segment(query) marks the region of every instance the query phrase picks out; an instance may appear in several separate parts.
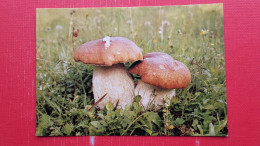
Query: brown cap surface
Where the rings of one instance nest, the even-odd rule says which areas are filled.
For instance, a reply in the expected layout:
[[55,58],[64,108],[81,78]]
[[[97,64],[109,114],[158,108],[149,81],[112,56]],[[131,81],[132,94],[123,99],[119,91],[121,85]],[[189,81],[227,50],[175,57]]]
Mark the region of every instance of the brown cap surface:
[[136,63],[129,69],[129,72],[133,74],[138,74],[140,75],[143,82],[153,85],[168,89],[183,88],[187,87],[191,80],[191,74],[188,68],[182,63],[173,59],[170,55],[164,53],[158,52],[151,52],[153,53],[149,53],[144,56],[144,60]]
[[143,60],[143,56],[141,50],[135,43],[128,39],[123,37],[110,37],[110,43],[108,47],[105,46],[106,42],[101,39],[88,42],[82,45],[77,49],[74,52],[74,60],[76,61],[80,61],[86,64],[102,65],[106,66],[110,66],[114,64],[130,62],[131,61]]

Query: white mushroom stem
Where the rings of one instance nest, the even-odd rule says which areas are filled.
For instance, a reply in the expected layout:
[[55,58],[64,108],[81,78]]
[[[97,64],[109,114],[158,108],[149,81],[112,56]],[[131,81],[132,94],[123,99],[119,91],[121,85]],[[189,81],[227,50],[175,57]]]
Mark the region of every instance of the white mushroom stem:
[[[164,101],[168,101],[169,102],[175,95],[175,89],[165,89],[152,85],[142,82],[144,81],[139,80],[136,87],[134,92],[136,96],[139,95],[142,97],[140,101],[140,105],[142,106],[144,110],[147,109],[155,107],[155,109],[160,109],[164,103]],[[165,103],[168,104],[170,103]]]
[[127,70],[123,64],[115,64],[117,65],[109,66],[95,66],[95,69],[94,69],[92,82],[93,86],[93,90],[95,102],[97,102],[101,97],[107,93],[107,95],[96,105],[99,106],[102,110],[107,103],[113,103],[115,106],[117,102],[119,99],[118,108],[125,108],[125,106],[132,103],[134,98],[134,82]]

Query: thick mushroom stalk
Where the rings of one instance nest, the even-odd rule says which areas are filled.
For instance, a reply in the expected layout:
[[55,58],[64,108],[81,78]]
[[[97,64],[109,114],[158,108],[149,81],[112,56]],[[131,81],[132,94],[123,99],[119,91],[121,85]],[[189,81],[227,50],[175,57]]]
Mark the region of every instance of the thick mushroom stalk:
[[137,74],[141,76],[141,81],[138,82],[135,91],[135,95],[141,95],[142,98],[140,102],[144,109],[151,106],[148,104],[152,104],[156,109],[159,109],[166,99],[171,100],[175,95],[175,89],[180,88],[186,88],[191,80],[191,74],[188,68],[182,63],[178,61],[173,59],[170,55],[164,53],[158,52],[153,52],[145,55],[144,60],[134,63],[129,70],[130,73]]
[[175,95],[175,89],[166,89],[162,88],[149,84],[142,82],[144,81],[139,80],[135,88],[135,92],[134,90],[135,95],[139,95],[142,97],[140,101],[140,105],[142,106],[144,110],[152,108],[159,108],[164,105],[164,101],[167,101],[172,99]]
[[102,110],[106,104],[110,102],[114,104],[115,105],[118,101],[118,108],[125,108],[126,104],[130,104],[133,102],[134,92],[134,82],[127,70],[123,64],[115,64],[117,65],[109,66],[110,67],[104,66],[95,66],[95,70],[94,68],[92,83],[93,87],[94,98],[97,102],[103,95],[107,94],[98,104],[98,105]]
[[[93,92],[95,101],[102,110],[106,104],[110,102],[115,105],[118,101],[118,108],[125,108],[125,105],[132,103],[134,98],[134,82],[124,65],[121,63],[124,63],[132,61],[143,60],[143,56],[141,50],[135,43],[131,41],[126,38],[120,37],[105,37],[104,39],[94,40],[81,45],[78,49],[74,51],[74,61],[80,61],[86,64],[90,64],[97,65],[94,70],[92,84],[93,82]],[[99,101],[100,97],[103,99]]]

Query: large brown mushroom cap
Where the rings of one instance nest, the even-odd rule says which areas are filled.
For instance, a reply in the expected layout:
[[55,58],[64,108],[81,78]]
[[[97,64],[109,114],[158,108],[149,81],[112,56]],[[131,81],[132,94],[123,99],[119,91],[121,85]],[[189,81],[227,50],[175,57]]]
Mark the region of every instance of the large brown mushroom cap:
[[144,56],[144,60],[136,63],[129,69],[129,72],[133,74],[138,74],[140,75],[143,82],[163,88],[170,89],[183,88],[187,87],[191,80],[191,74],[188,68],[182,63],[178,61],[173,59],[170,55],[164,53],[158,52],[151,52],[153,53],[149,53]]
[[101,39],[96,40],[88,42],[82,45],[76,50],[74,52],[74,60],[76,61],[80,61],[86,64],[92,64],[97,65],[110,66],[114,64],[130,62],[131,61],[143,60],[143,56],[141,50],[135,43],[128,39],[123,37],[109,37],[110,41],[108,47],[105,46],[106,42]]

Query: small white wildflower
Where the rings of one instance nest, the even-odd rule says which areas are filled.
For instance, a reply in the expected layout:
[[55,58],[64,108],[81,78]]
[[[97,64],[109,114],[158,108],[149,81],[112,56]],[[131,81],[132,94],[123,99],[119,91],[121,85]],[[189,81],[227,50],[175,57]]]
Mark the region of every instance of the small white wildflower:
[[105,49],[109,48],[111,39],[109,36],[107,36],[103,38],[103,41],[107,42],[105,44]]
[[60,56],[63,58],[65,57],[65,53],[63,52],[59,54],[61,55]]
[[69,71],[67,70],[68,62],[67,61],[64,61],[63,66],[64,70],[64,74],[65,74]]
[[56,25],[55,29],[58,30],[62,30],[64,28],[60,25]]
[[50,84],[48,83],[45,84],[47,85],[45,86],[50,87]]
[[114,32],[117,32],[117,27],[115,27],[114,30]]
[[221,103],[223,103],[223,101],[219,99],[217,101]]
[[67,61],[64,61],[63,66],[65,69],[67,67],[68,63]]
[[163,27],[171,25],[170,24],[170,22],[166,20],[167,21],[162,21],[162,25]]
[[165,106],[168,107],[170,106],[170,99],[167,97],[164,98],[165,104]]
[[132,24],[132,20],[127,20],[127,24]]
[[158,33],[160,34],[161,40],[163,40],[164,28],[169,25],[170,25],[170,22],[168,21],[162,21],[161,26],[160,25]]
[[41,72],[40,74],[40,78],[43,79],[43,76]]
[[206,29],[202,29],[200,32],[200,35],[207,35],[209,32],[210,31]]
[[42,90],[43,89],[41,85],[40,84],[39,90]]
[[181,29],[178,29],[178,34],[181,35],[182,35],[182,33]]

